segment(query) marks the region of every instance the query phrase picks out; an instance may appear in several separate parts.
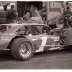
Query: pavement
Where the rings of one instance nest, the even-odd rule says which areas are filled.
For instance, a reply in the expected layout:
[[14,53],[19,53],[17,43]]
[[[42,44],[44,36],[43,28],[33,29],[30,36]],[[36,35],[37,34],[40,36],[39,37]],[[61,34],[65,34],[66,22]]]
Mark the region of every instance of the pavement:
[[64,50],[60,51],[56,50],[58,51],[52,51],[37,53],[35,53],[32,58],[26,61],[19,61],[13,58],[14,57],[9,54],[0,54],[0,69],[72,69],[72,51],[70,51]]

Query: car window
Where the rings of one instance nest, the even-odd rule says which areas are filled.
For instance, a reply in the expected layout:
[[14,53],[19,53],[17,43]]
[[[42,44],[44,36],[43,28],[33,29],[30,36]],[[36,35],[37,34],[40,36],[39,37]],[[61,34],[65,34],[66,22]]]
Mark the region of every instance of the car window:
[[4,25],[0,25],[0,32],[5,32],[6,30],[6,26]]
[[4,25],[0,25],[0,32],[3,33],[12,27],[10,26]]

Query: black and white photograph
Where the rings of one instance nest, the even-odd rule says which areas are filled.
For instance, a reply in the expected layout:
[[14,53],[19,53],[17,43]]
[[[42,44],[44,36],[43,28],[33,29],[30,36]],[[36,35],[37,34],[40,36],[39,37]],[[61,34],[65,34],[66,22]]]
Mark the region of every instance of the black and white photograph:
[[25,0],[21,1],[0,1],[0,69],[72,69],[72,1],[28,1]]

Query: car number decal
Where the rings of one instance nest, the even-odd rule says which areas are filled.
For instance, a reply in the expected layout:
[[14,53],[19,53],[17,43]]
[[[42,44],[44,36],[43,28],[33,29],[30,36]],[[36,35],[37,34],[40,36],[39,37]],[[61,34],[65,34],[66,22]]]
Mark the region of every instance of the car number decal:
[[36,49],[36,52],[44,51],[44,46],[45,46],[47,41],[47,37],[42,37],[41,40],[42,38],[42,42],[40,47],[37,51]]

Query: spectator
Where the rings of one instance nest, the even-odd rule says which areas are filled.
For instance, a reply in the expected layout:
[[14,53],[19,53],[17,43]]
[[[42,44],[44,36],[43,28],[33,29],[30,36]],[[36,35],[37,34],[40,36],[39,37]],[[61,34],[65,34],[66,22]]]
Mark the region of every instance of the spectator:
[[14,22],[12,23],[16,22],[17,18],[16,10],[14,9],[14,5],[11,5],[11,8],[8,12],[8,19],[9,23],[11,23]]
[[7,11],[7,5],[3,5],[4,11]]
[[[67,16],[68,17],[72,15],[72,13],[69,6],[68,5],[66,9],[63,13],[63,16]],[[68,14],[69,14],[69,15],[68,16]]]
[[72,16],[72,11],[71,13],[70,7],[67,6],[66,11],[63,12],[64,22],[64,28],[69,28],[67,27],[72,26],[68,19],[69,19],[70,16]]
[[30,17],[30,7],[28,7],[27,11],[23,17],[23,20],[28,21]]

